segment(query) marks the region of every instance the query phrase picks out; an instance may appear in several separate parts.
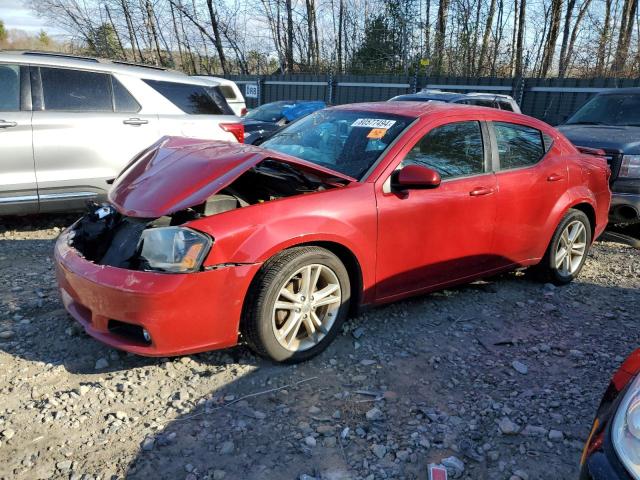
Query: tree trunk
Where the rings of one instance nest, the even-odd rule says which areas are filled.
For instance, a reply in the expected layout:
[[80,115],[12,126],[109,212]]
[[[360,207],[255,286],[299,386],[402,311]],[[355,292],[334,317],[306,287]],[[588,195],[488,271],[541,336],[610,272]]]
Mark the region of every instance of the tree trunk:
[[152,47],[156,49],[157,58],[156,65],[163,65],[162,57],[155,20],[153,9],[150,1],[146,0],[145,5],[150,36],[150,40],[152,41]]
[[512,75],[514,74],[515,65],[516,61],[516,44],[518,36],[519,4],[519,0],[514,0],[514,13],[513,26],[512,41],[510,45],[510,65],[509,74]]
[[182,47],[182,43],[180,33],[177,25],[174,6],[170,3],[170,10],[172,19],[172,23],[174,30],[174,34],[176,38],[176,41],[180,59],[180,68],[188,73],[188,65],[185,64],[184,56]]
[[488,62],[486,57],[488,53],[489,42],[490,36],[492,29],[493,21],[495,13],[496,5],[496,0],[491,0],[482,41],[480,53],[478,61],[478,75],[482,75]]
[[289,71],[293,73],[294,67],[294,53],[293,49],[294,39],[293,13],[292,8],[292,0],[285,0],[286,15],[287,25],[286,33],[287,37],[286,48],[286,58]]
[[604,76],[605,68],[607,46],[610,35],[610,30],[611,10],[612,0],[605,0],[605,15],[603,27],[599,37],[597,55],[596,74],[599,76]]
[[568,0],[563,29],[563,33],[560,53],[559,60],[559,72],[558,74],[559,78],[563,78],[566,72],[567,66],[567,51],[570,33],[571,21],[573,15],[573,11],[577,0]]
[[343,65],[343,54],[342,56],[343,48],[344,20],[344,0],[339,0],[338,26],[337,52],[337,73],[341,73]]
[[121,4],[124,16],[126,21],[130,39],[130,43],[131,43],[134,62],[138,60],[136,57],[136,48],[138,52],[138,57],[140,62],[144,62],[144,57],[140,48],[135,31],[133,27],[133,24],[130,11],[128,6],[126,0],[121,0]]
[[561,64],[560,69],[561,73],[561,77],[565,77],[564,76],[571,66],[574,48],[580,26],[589,7],[592,0],[584,0],[584,2],[580,8],[570,36],[570,38],[566,53],[564,59]]
[[625,0],[623,9],[616,53],[612,67],[612,72],[619,75],[623,73],[625,67],[629,49],[633,27],[633,23],[638,4],[638,0]]
[[207,0],[207,6],[210,18],[210,20],[214,36],[214,45],[218,54],[219,59],[222,70],[224,74],[228,74],[229,70],[226,59],[224,49],[222,43],[220,32],[219,23],[216,12],[213,5],[213,0]]
[[445,45],[446,31],[449,7],[450,5],[450,0],[440,0],[434,43],[434,53],[435,57],[433,69],[436,75],[441,75],[443,72],[444,49]]
[[127,59],[127,55],[122,42],[119,34],[117,30],[113,21],[111,13],[108,5],[105,5],[105,10],[110,23],[116,37],[117,41],[118,44],[122,54],[122,58],[126,61]]
[[516,51],[515,72],[515,77],[522,77],[524,73],[523,69],[524,39],[524,31],[526,12],[526,0],[521,0],[520,6],[519,19],[519,25],[518,30]]
[[551,11],[551,17],[549,30],[544,50],[541,68],[540,75],[543,78],[547,77],[553,63],[555,48],[559,32],[559,27],[562,9],[562,0],[552,0]]

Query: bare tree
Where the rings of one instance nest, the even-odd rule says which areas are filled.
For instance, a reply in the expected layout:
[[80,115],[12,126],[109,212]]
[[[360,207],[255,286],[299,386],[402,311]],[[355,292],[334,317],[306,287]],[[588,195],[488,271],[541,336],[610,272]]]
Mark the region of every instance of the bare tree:
[[543,57],[540,70],[540,77],[547,77],[553,62],[557,40],[559,33],[560,22],[562,10],[562,0],[552,0],[551,5],[551,15],[549,29],[544,49]]
[[621,74],[624,70],[629,50],[633,28],[634,17],[635,17],[638,5],[638,0],[625,0],[622,15],[616,52],[612,67],[612,73]]
[[439,75],[443,73],[445,46],[445,41],[447,30],[447,22],[450,4],[450,0],[440,0],[438,12],[434,44],[434,56],[435,56],[433,68],[435,74]]

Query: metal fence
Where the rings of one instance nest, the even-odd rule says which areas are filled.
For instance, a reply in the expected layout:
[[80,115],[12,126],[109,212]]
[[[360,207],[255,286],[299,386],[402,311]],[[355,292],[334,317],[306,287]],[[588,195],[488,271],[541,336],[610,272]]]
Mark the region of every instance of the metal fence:
[[245,95],[248,108],[279,100],[323,100],[330,104],[339,104],[374,101],[384,101],[396,95],[418,91],[423,88],[430,88],[461,92],[481,92],[507,94],[514,97],[524,113],[535,117],[554,125],[561,122],[594,94],[611,88],[640,87],[640,79],[593,78],[589,79],[549,79],[527,78],[522,79],[458,77],[427,77],[380,75],[322,75],[294,74],[265,76],[232,75],[225,77],[237,82]]

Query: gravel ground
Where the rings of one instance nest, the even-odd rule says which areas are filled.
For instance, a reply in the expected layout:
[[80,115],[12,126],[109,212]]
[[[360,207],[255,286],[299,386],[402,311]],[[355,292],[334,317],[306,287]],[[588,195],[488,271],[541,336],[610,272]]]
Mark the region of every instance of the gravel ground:
[[256,357],[245,347],[172,359],[147,359],[112,350],[87,337],[65,313],[57,295],[52,258],[53,241],[70,216],[16,219],[0,228],[0,479],[268,479],[425,479],[429,462],[445,462],[453,479],[576,479],[581,449],[601,395],[614,369],[638,344],[640,292],[640,251],[615,243],[596,243],[579,280],[564,288],[534,283],[520,272],[374,309],[348,321],[335,343],[320,357],[299,366],[277,366]]

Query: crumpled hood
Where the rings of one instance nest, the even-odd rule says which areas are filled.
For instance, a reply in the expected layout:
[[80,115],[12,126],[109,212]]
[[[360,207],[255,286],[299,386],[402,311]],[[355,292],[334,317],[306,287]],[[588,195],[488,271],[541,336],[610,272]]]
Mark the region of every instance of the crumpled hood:
[[121,173],[116,179],[109,193],[109,202],[123,215],[142,218],[158,218],[199,204],[231,183],[243,173],[267,158],[297,165],[304,170],[326,177],[340,178],[351,181],[356,180],[350,177],[299,159],[250,145],[177,137],[164,137],[137,156]]
[[557,127],[574,145],[582,146],[629,154],[636,154],[640,153],[640,128],[633,126],[578,125],[565,124]]

